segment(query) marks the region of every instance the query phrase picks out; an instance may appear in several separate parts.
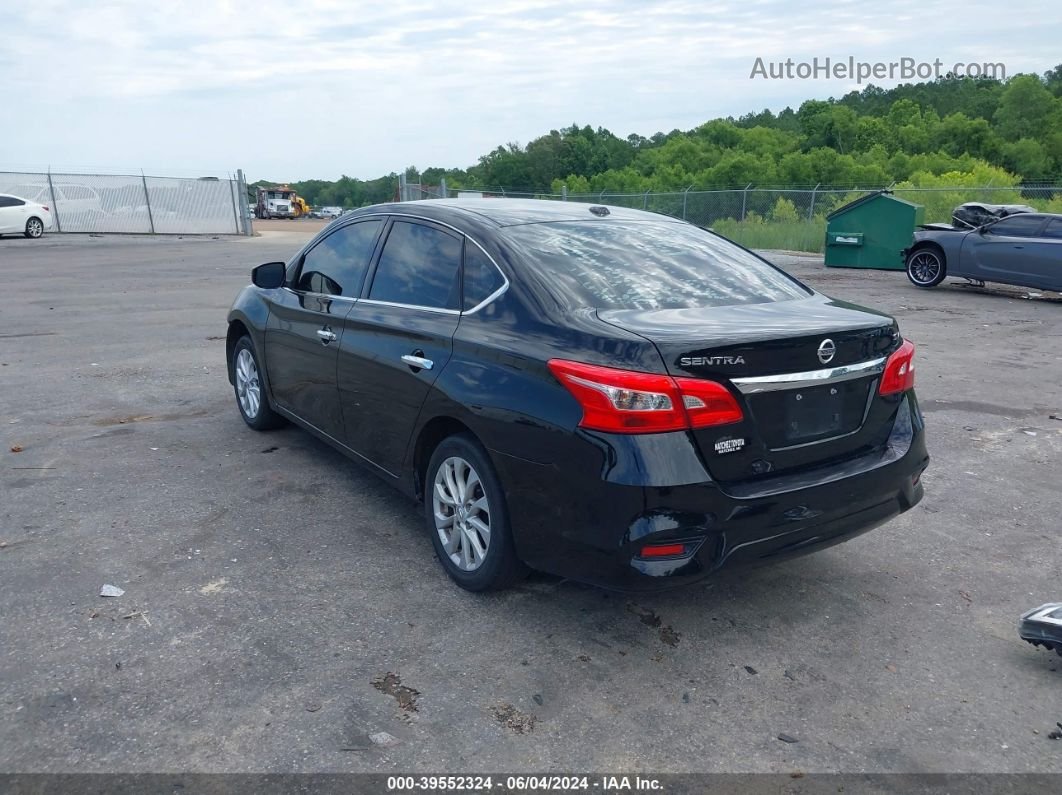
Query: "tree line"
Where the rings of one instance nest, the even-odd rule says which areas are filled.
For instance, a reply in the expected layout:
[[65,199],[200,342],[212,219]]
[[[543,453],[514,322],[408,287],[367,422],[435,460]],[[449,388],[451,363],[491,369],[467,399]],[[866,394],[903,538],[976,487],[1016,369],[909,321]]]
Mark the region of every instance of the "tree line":
[[[407,168],[409,180],[437,187],[444,179],[449,190],[468,189],[537,193],[638,193],[761,186],[846,188],[933,184],[968,184],[982,178],[995,185],[1054,184],[1062,173],[1062,68],[1061,64],[1041,75],[1023,74],[1004,80],[947,76],[937,80],[885,89],[873,86],[829,100],[810,100],[776,114],[769,110],[710,121],[690,130],[620,138],[605,128],[575,125],[552,131],[524,145],[513,143],[499,146],[468,168]],[[313,180],[290,183],[310,204],[356,207],[394,199],[399,175],[392,173],[369,181],[344,176],[335,181]]]

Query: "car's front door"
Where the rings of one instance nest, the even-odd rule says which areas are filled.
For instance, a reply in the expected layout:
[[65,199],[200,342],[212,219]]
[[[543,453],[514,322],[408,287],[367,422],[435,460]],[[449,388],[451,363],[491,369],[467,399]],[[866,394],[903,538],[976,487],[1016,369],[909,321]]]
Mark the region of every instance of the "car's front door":
[[974,267],[962,269],[965,275],[990,281],[1009,282],[1024,284],[1030,279],[1035,279],[1037,269],[1034,264],[1036,253],[1034,243],[1046,220],[1042,214],[1022,213],[1005,218],[964,237],[962,254],[966,264]]
[[287,287],[275,292],[265,332],[265,366],[274,403],[336,440],[343,439],[343,420],[336,383],[336,365],[343,329],[343,320],[357,299],[383,223],[382,219],[369,219],[338,228],[305,252],[291,270]]
[[414,219],[397,218],[391,222],[366,297],[356,303],[346,317],[339,352],[338,384],[345,423],[346,445],[392,474],[398,475],[413,428],[425,398],[452,353],[452,339],[460,318],[461,285],[460,278],[463,237],[449,228]]

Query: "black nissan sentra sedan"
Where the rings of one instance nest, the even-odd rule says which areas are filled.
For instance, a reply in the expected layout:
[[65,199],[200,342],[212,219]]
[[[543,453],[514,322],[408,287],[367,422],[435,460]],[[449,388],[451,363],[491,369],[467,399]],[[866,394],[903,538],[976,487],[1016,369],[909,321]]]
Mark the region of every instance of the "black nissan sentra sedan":
[[528,567],[608,587],[633,589],[689,582],[728,567],[784,559],[852,538],[913,507],[924,495],[920,477],[928,462],[922,419],[914,393],[914,349],[887,315],[821,295],[752,253],[706,230],[654,213],[575,203],[495,199],[457,199],[370,206],[332,222],[288,262],[259,265],[228,314],[228,371],[244,421],[261,431],[291,420],[423,502],[426,527],[445,570],[464,589],[483,590],[511,585]]

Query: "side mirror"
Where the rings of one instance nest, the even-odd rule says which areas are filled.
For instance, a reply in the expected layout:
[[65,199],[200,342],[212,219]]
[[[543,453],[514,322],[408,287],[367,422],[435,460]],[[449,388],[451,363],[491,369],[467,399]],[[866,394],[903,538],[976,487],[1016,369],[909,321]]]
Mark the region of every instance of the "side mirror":
[[252,283],[256,286],[263,289],[277,289],[284,285],[286,273],[286,264],[283,262],[269,262],[256,267],[252,270]]

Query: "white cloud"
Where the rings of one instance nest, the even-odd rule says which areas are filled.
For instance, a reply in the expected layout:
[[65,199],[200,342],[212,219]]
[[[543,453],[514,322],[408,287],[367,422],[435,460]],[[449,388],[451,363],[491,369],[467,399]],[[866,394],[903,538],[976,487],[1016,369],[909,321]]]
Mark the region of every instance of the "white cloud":
[[4,32],[6,112],[20,123],[1,149],[0,169],[31,163],[184,172],[245,167],[253,177],[374,176],[412,163],[463,166],[501,142],[527,139],[573,122],[607,126],[618,134],[687,128],[716,116],[748,112],[847,92],[848,83],[820,81],[749,81],[753,61],[853,56],[868,61],[899,59],[1004,61],[1010,71],[1043,71],[1059,61],[1055,34],[1062,16],[1056,0],[1029,0],[1020,14],[1002,15],[992,0],[931,4],[909,0],[888,3],[739,1],[501,0],[487,4],[401,0],[375,4],[337,0],[227,0],[149,4],[139,0],[40,0],[0,7],[0,27]]

